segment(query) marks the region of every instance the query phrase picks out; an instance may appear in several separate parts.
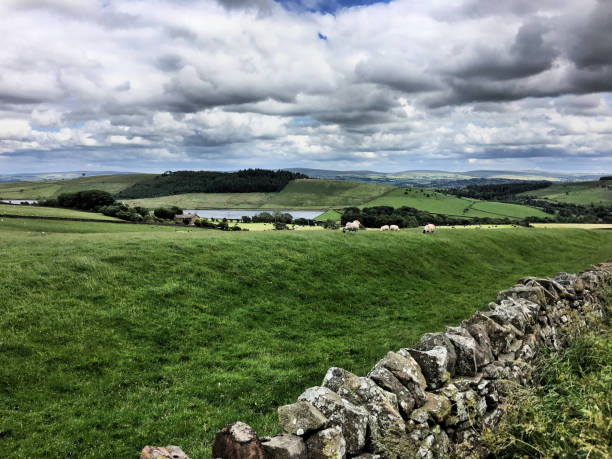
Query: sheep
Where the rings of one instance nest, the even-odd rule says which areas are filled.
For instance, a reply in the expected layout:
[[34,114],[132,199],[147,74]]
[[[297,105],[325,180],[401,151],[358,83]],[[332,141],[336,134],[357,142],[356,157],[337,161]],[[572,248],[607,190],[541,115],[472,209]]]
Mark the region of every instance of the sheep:
[[361,224],[358,220],[354,220],[353,223],[354,224],[357,226],[357,229],[360,229],[361,225]]
[[423,233],[433,233],[435,230],[435,225],[431,224],[426,224],[423,230]]
[[391,230],[389,231],[399,231],[399,227],[396,225],[390,225],[389,229]]
[[389,225],[385,225],[381,226],[379,231],[381,231],[381,232],[390,230],[390,229]]
[[348,232],[346,231],[353,232],[357,232],[359,229],[359,225],[358,225],[354,222],[348,222],[342,230],[344,232]]

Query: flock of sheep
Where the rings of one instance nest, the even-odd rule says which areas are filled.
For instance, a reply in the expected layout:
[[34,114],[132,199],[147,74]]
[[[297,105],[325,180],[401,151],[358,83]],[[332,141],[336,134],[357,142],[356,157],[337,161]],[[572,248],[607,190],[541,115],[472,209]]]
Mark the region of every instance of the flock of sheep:
[[[342,230],[344,232],[358,232],[361,228],[361,224],[357,219],[352,222],[347,222],[345,226]],[[399,231],[399,227],[396,225],[384,225],[380,227],[379,231],[383,232],[384,231]],[[435,230],[435,225],[431,224],[426,224],[423,229],[423,233],[433,233]]]

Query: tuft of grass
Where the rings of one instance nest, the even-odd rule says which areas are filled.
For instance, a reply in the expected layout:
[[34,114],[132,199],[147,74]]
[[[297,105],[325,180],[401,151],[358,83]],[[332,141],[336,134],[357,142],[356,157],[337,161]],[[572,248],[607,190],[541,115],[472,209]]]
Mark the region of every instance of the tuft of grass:
[[276,407],[293,402],[305,388],[319,384],[330,365],[364,375],[386,351],[413,345],[423,333],[441,330],[486,307],[495,294],[525,275],[550,275],[561,270],[573,272],[612,256],[612,232],[577,230],[500,229],[496,231],[442,231],[423,236],[418,228],[391,235],[374,231],[346,234],[336,231],[223,232],[211,230],[91,223],[5,219],[0,226],[0,444],[13,457],[135,457],[145,444],[179,444],[192,457],[209,457],[214,433],[229,422],[241,420],[253,426],[261,436],[279,432]]
[[[506,402],[507,412],[501,423],[492,431],[487,431],[482,438],[491,446],[496,457],[505,458],[527,457],[550,458],[565,457],[570,458],[608,458],[612,456],[612,328],[608,318],[601,330],[592,331],[573,340],[569,347],[560,353],[542,352],[537,361],[537,378],[533,387],[516,387]],[[612,304],[612,289],[607,294],[608,304]]]

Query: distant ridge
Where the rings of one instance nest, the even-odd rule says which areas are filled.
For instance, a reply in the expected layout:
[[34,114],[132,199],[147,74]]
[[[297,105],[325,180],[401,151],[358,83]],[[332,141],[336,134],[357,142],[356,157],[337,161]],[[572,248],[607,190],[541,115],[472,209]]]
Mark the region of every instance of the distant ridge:
[[57,172],[35,173],[25,173],[3,174],[0,175],[0,182],[11,182],[32,181],[53,180],[72,179],[81,177],[85,174],[84,176],[116,175],[125,174],[135,174],[135,172],[111,171],[70,171],[66,172]]

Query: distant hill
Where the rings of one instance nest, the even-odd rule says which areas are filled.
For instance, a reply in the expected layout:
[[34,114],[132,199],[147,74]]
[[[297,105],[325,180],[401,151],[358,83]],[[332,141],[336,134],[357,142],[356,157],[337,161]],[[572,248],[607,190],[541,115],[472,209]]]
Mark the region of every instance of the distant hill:
[[5,199],[43,199],[56,197],[60,194],[65,193],[96,189],[108,192],[114,194],[139,182],[153,176],[149,174],[115,174],[113,175],[99,175],[74,178],[68,178],[56,180],[44,179],[40,179],[30,181],[0,182],[0,198]]
[[122,174],[129,175],[133,175],[134,172],[102,171],[70,171],[68,172],[58,172],[36,173],[26,173],[4,174],[0,174],[0,182],[19,182],[28,181],[59,180],[73,179],[83,177],[106,175],[118,175]]
[[573,182],[599,179],[598,174],[581,174],[553,173],[538,171],[514,171],[480,170],[461,172],[452,172],[436,170],[412,170],[388,173],[372,171],[341,171],[301,168],[293,168],[288,170],[303,173],[313,178],[320,178],[342,180],[349,180],[398,186],[420,186],[444,188],[458,187],[462,186],[506,183],[512,181],[539,181],[544,180],[554,182]]
[[608,180],[602,180],[557,184],[541,189],[521,193],[519,196],[531,196],[546,200],[572,204],[587,205],[599,205],[612,206],[612,179]]

